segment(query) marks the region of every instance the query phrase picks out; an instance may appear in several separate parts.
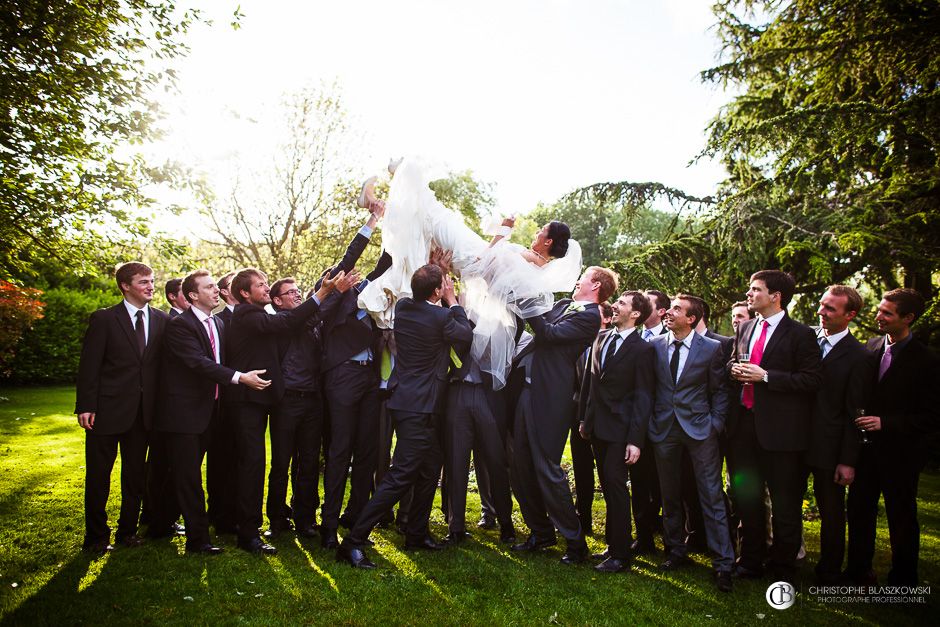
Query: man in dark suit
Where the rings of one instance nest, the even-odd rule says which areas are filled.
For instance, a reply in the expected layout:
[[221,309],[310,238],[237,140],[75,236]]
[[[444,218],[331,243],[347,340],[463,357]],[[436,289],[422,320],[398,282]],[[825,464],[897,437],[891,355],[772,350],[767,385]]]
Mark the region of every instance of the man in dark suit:
[[[728,368],[733,381],[742,384],[732,395],[739,404],[735,425],[731,424],[730,449],[733,472],[733,486],[741,523],[741,553],[735,573],[743,578],[761,576],[766,548],[765,508],[762,492],[766,483],[773,506],[773,544],[770,550],[769,567],[774,580],[793,582],[796,574],[796,561],[802,538],[803,457],[808,446],[815,394],[821,383],[820,351],[813,330],[789,318],[785,310],[795,291],[795,281],[787,274],[778,270],[762,270],[752,275],[747,295],[748,305],[759,315],[755,319],[741,324],[736,333],[734,354]],[[750,362],[743,362],[743,354],[748,354]]]
[[587,545],[573,501],[566,474],[560,465],[570,429],[577,360],[596,337],[601,323],[598,303],[607,300],[617,288],[617,276],[609,270],[593,266],[588,268],[577,282],[571,299],[559,300],[548,313],[527,320],[533,335],[532,341],[519,352],[516,362],[525,379],[516,406],[512,445],[511,480],[513,490],[530,533],[526,542],[512,546],[515,551],[535,551],[554,545],[556,527],[567,542],[567,550],[561,561],[566,564],[581,563],[587,556]]
[[359,568],[375,568],[363,549],[373,528],[413,485],[414,493],[407,523],[405,548],[435,550],[444,547],[429,534],[428,521],[442,465],[438,425],[447,389],[447,372],[452,347],[458,354],[467,351],[472,341],[472,330],[463,309],[457,302],[452,282],[435,263],[418,268],[411,280],[412,298],[403,298],[396,304],[394,329],[397,357],[387,408],[395,424],[397,442],[391,467],[337,551],[337,558]]
[[[341,294],[335,294],[324,304],[322,332],[324,345],[322,369],[329,419],[329,442],[324,473],[324,494],[321,512],[321,543],[323,548],[332,549],[338,547],[337,528],[341,522],[348,527],[352,526],[370,496],[379,457],[379,426],[381,407],[380,370],[381,354],[379,347],[381,332],[370,315],[358,306],[358,296],[368,283],[382,275],[391,266],[391,257],[384,252],[373,271],[353,289]],[[331,271],[349,271],[354,267],[368,243],[378,221],[384,213],[384,204],[379,201],[371,202],[372,215],[349,245],[342,259]],[[344,516],[340,517],[350,466],[352,466],[350,493]]]
[[264,370],[271,385],[263,390],[234,387],[225,397],[227,415],[232,417],[236,433],[238,457],[237,486],[238,546],[248,552],[274,554],[276,549],[259,538],[262,514],[265,462],[265,433],[269,416],[276,404],[283,398],[285,387],[278,348],[278,338],[291,336],[311,317],[319,313],[321,303],[335,288],[344,292],[356,279],[355,274],[338,273],[333,279],[325,278],[316,294],[298,307],[271,315],[263,307],[270,303],[270,290],[265,275],[256,269],[248,268],[238,272],[232,280],[232,290],[239,302],[235,309],[227,337],[227,351],[231,367],[241,372]]
[[210,314],[219,301],[219,290],[207,270],[197,270],[182,280],[181,292],[192,306],[171,321],[165,334],[161,380],[162,393],[153,427],[164,437],[174,485],[174,491],[186,524],[186,552],[191,553],[216,554],[222,550],[211,543],[202,482],[202,461],[208,446],[210,430],[218,427],[220,388],[226,385],[245,385],[254,390],[264,390],[271,382],[261,379],[262,371],[238,372],[224,365],[224,324]]
[[182,278],[174,278],[167,281],[165,285],[165,296],[171,308],[168,314],[171,319],[181,314],[191,306],[182,291]]
[[152,269],[138,261],[122,264],[116,271],[116,282],[124,297],[120,304],[92,313],[83,343],[76,388],[76,412],[79,425],[86,431],[85,534],[83,548],[102,553],[112,549],[105,510],[110,488],[110,477],[119,446],[121,457],[121,509],[116,537],[117,542],[133,548],[143,543],[137,534],[142,499],[145,487],[145,462],[147,447],[147,432],[151,427],[157,394],[158,374],[164,329],[169,319],[163,312],[149,307],[154,291],[154,281]]
[[237,301],[230,291],[231,281],[235,277],[235,272],[229,272],[221,277],[218,281],[218,285],[220,292],[220,296],[221,300],[224,305],[215,315],[222,320],[225,325],[229,324],[236,305]]
[[935,435],[940,427],[940,359],[912,334],[910,327],[925,310],[924,298],[914,290],[905,288],[889,291],[883,295],[876,316],[879,329],[885,336],[870,339],[867,347],[873,360],[872,373],[866,382],[872,396],[864,408],[866,415],[856,418],[855,425],[866,432],[872,443],[862,446],[854,481],[849,491],[848,506],[849,541],[847,575],[856,583],[873,585],[876,580],[872,567],[879,496],[883,495],[890,536],[892,565],[886,579],[889,585],[918,586],[919,526],[917,518],[917,492],[919,476],[926,462],[925,436]]
[[663,570],[675,570],[688,564],[686,532],[683,528],[681,461],[683,450],[688,453],[696,483],[706,541],[714,556],[712,562],[719,590],[729,593],[732,589],[731,573],[734,562],[734,550],[731,544],[721,483],[721,462],[718,439],[724,429],[728,408],[728,399],[724,368],[725,364],[721,344],[692,331],[704,315],[701,299],[678,294],[665,316],[669,334],[652,339],[656,357],[656,403],[648,434],[654,452],[660,479],[664,518],[664,544],[667,550],[666,560],[659,566]]
[[807,472],[813,475],[814,492],[821,519],[820,544],[820,557],[815,569],[819,585],[831,585],[839,582],[845,553],[846,515],[845,510],[845,489],[854,479],[860,444],[860,435],[853,422],[855,407],[864,408],[871,362],[869,354],[847,327],[861,309],[863,300],[855,289],[843,285],[832,285],[821,297],[817,313],[820,321],[818,340],[822,357],[822,384],[816,395],[809,446],[806,455]]
[[652,345],[643,341],[636,329],[648,315],[653,305],[640,291],[627,291],[622,294],[613,306],[612,329],[600,333],[591,348],[589,367],[585,374],[579,395],[580,414],[584,417],[579,426],[580,437],[591,441],[606,505],[605,535],[608,545],[606,560],[594,567],[598,572],[613,573],[629,570],[632,559],[632,542],[629,495],[627,490],[628,470],[641,455],[640,444],[644,442],[653,404],[654,380],[653,374],[654,352]]

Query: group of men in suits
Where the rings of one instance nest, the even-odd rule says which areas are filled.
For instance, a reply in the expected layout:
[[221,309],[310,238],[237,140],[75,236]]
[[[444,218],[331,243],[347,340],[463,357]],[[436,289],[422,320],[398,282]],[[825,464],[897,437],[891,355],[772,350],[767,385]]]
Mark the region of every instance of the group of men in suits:
[[[269,540],[292,527],[358,568],[374,568],[366,553],[370,533],[397,504],[406,548],[436,550],[465,541],[468,464],[472,453],[481,495],[500,528],[500,540],[519,553],[537,551],[566,540],[562,563],[577,564],[589,558],[585,536],[591,532],[590,502],[575,504],[561,460],[574,423],[595,464],[606,504],[605,551],[595,569],[609,574],[628,570],[635,554],[652,550],[654,533],[662,534],[665,571],[685,567],[693,539],[708,547],[718,589],[730,592],[733,576],[793,580],[802,537],[802,499],[811,473],[822,522],[819,581],[871,581],[878,496],[884,494],[892,541],[891,583],[916,583],[919,539],[916,512],[917,477],[925,462],[923,436],[938,429],[936,357],[909,332],[925,304],[913,289],[885,293],[875,318],[885,335],[863,347],[847,328],[863,306],[856,290],[833,285],[820,297],[818,330],[799,324],[785,313],[796,287],[790,275],[771,269],[753,274],[745,303],[737,303],[734,339],[707,330],[708,306],[697,296],[627,290],[611,306],[610,328],[603,328],[601,306],[617,292],[617,275],[601,267],[588,267],[569,298],[519,325],[518,345],[507,386],[498,392],[469,352],[473,325],[459,304],[445,256],[439,254],[412,276],[412,297],[397,302],[394,332],[382,331],[358,305],[358,293],[392,264],[386,254],[363,281],[354,268],[385,208],[374,202],[372,216],[306,299],[291,277],[268,285],[266,275],[251,267],[215,280],[202,269],[171,286],[172,317],[152,308],[153,271],[141,262],[124,263],[115,274],[124,301],[92,315],[82,350],[75,412],[86,433],[85,548],[111,550],[105,508],[117,450],[122,455],[121,506],[116,542],[139,546],[138,523],[143,495],[152,500],[149,530],[157,537],[174,533],[173,523],[183,515],[187,553],[218,554],[208,530],[236,534],[239,548],[262,555],[277,552]],[[428,530],[429,513],[442,470],[448,535],[441,543]],[[387,420],[398,436],[390,468],[378,473]],[[512,518],[513,494],[530,534],[518,544]],[[272,458],[264,507],[265,433],[270,425]],[[316,518],[321,447],[326,457],[320,524]],[[846,518],[849,527],[848,568],[843,575]],[[727,496],[721,480],[724,462],[730,479]],[[270,525],[265,538],[260,533],[265,508]],[[774,514],[768,530],[765,491]],[[200,477],[204,457],[207,461],[206,492]],[[340,543],[337,527],[349,528]]]

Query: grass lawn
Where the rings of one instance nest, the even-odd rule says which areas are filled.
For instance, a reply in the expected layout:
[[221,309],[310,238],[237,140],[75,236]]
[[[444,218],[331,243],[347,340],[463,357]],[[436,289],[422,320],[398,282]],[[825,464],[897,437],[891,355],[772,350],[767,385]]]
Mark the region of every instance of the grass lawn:
[[[280,554],[273,558],[255,557],[234,548],[234,535],[219,538],[227,553],[211,559],[184,555],[182,539],[154,541],[138,549],[120,548],[100,559],[81,552],[83,530],[83,436],[71,412],[75,393],[70,387],[3,389],[0,414],[0,622],[15,624],[281,624],[665,624],[678,625],[699,624],[937,624],[940,594],[929,596],[925,605],[825,604],[808,595],[818,544],[819,522],[808,522],[805,527],[809,555],[803,568],[803,593],[792,608],[777,612],[764,601],[768,582],[738,581],[732,595],[721,595],[713,586],[706,557],[695,556],[696,566],[667,576],[655,570],[656,558],[640,558],[631,573],[601,577],[588,566],[566,567],[558,563],[560,547],[538,555],[517,556],[498,545],[498,532],[472,529],[473,537],[458,548],[434,554],[403,552],[401,536],[387,529],[372,534],[377,546],[369,553],[380,568],[366,573],[334,561],[334,553],[321,550],[317,540],[298,540],[288,533],[276,542]],[[921,575],[925,586],[940,579],[940,475],[925,473],[920,483]],[[888,539],[883,514],[880,520],[876,572],[887,573]],[[119,489],[116,467],[108,512],[115,527]],[[447,532],[439,509],[432,513],[432,532],[442,537]],[[598,494],[595,503],[595,531],[603,530],[603,500]],[[479,513],[479,498],[470,494],[468,520],[475,521]],[[589,539],[591,550],[603,549],[602,532]],[[524,528],[517,512],[517,528]]]

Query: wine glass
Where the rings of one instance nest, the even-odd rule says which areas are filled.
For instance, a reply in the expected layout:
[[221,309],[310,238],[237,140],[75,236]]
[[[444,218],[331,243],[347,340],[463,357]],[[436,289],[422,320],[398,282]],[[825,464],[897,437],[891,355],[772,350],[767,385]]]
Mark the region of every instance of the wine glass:
[[[751,354],[749,353],[740,353],[737,357],[737,363],[750,363]],[[742,385],[747,386],[753,385],[748,382],[743,382]]]
[[[861,427],[858,427],[861,434],[861,444],[866,444],[870,443],[867,430]],[[867,415],[865,408],[855,408],[855,417],[859,418]]]

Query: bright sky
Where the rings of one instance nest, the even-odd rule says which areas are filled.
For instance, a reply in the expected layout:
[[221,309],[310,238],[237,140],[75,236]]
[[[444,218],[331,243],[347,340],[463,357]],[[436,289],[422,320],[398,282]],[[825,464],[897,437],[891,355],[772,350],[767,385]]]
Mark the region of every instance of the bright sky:
[[700,195],[711,193],[722,172],[716,163],[687,164],[704,145],[704,126],[728,98],[719,89],[700,83],[697,73],[713,64],[717,47],[709,0],[404,0],[394,2],[371,0],[322,1],[241,0],[242,28],[234,31],[229,25],[236,2],[214,2],[214,26],[196,28],[190,37],[191,55],[180,63],[180,93],[163,102],[170,114],[168,147],[175,157],[220,176],[236,163],[249,168],[264,131],[245,119],[263,119],[284,92],[312,83],[339,81],[345,106],[365,138],[360,166],[363,175],[380,171],[392,155],[417,154],[445,162],[455,170],[472,169],[477,177],[493,183],[503,213],[527,212],[539,201],[550,202],[572,189],[600,181],[656,180]]

